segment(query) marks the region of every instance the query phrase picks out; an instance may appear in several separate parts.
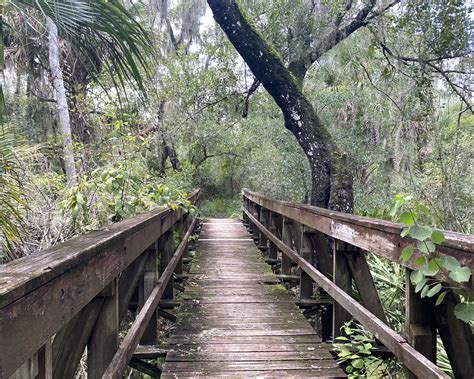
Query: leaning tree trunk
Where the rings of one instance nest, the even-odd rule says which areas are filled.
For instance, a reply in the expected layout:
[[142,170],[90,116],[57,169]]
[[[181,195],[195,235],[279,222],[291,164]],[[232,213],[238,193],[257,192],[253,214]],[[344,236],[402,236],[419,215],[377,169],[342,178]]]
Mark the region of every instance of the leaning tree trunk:
[[353,202],[352,189],[352,178],[347,169],[344,157],[339,151],[328,130],[321,122],[315,110],[303,93],[296,79],[284,65],[281,59],[268,43],[263,38],[243,15],[235,0],[208,0],[209,5],[213,12],[215,19],[227,35],[230,41],[245,61],[255,76],[262,84],[283,112],[285,123],[285,127],[293,133],[304,152],[309,162],[312,178],[312,186],[311,203],[316,206],[348,212],[352,211]]
[[77,177],[74,158],[72,137],[70,120],[62,69],[61,70],[59,59],[59,53],[58,32],[57,27],[53,21],[47,16],[47,27],[49,39],[49,61],[53,87],[56,95],[57,107],[61,132],[66,175],[68,187],[76,183]]

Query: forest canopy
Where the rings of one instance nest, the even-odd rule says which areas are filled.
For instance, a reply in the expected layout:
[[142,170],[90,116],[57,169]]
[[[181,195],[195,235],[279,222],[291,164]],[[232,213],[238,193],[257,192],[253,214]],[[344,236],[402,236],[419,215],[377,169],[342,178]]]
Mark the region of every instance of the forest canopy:
[[2,121],[0,141],[0,242],[3,261],[36,252],[71,237],[163,204],[182,203],[186,193],[199,186],[204,190],[203,214],[240,217],[240,188],[247,187],[277,198],[387,219],[397,219],[388,211],[401,193],[426,208],[423,221],[435,227],[472,233],[473,174],[472,169],[472,15],[467,1],[313,1],[307,0],[177,1],[99,1],[9,0],[2,9]]

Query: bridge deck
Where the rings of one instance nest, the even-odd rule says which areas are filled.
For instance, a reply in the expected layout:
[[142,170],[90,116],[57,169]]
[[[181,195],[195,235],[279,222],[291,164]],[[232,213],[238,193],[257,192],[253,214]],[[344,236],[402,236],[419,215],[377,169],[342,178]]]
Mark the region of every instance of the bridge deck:
[[179,310],[178,325],[168,341],[174,351],[167,353],[162,378],[207,377],[289,377],[346,377],[329,352],[330,346],[323,344],[285,289],[280,285],[253,242],[243,225],[235,220],[223,219],[209,219],[204,223],[196,254],[190,273],[190,277],[182,297],[182,304]]

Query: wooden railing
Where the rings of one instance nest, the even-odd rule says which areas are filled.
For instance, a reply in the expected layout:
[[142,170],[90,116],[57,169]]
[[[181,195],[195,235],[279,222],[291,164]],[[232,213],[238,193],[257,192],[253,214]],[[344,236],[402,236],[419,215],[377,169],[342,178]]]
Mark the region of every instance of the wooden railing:
[[[268,262],[278,265],[282,275],[290,276],[293,264],[300,268],[300,298],[308,301],[313,295],[313,281],[334,299],[333,311],[328,323],[323,321],[323,338],[330,339],[340,335],[340,328],[345,322],[355,319],[363,325],[406,366],[411,377],[428,378],[448,378],[436,365],[436,341],[438,332],[444,344],[456,378],[474,378],[474,340],[470,326],[455,317],[453,311],[458,299],[452,294],[447,296],[442,304],[436,307],[429,299],[422,299],[415,292],[408,278],[411,270],[416,268],[412,262],[400,262],[399,257],[403,248],[417,242],[400,236],[403,225],[395,223],[331,211],[311,206],[275,200],[249,190],[243,190],[244,222],[249,226],[256,242],[267,257]],[[396,333],[389,325],[365,257],[367,251],[406,267],[405,331],[403,336]],[[445,231],[446,239],[439,248],[437,254],[455,256],[463,266],[468,266],[474,273],[474,236]],[[361,302],[352,298],[352,287],[353,281],[357,289]],[[448,278],[441,273],[439,279],[449,282]],[[472,277],[467,287],[473,289]]]
[[[101,378],[108,367],[113,374],[104,377],[120,377],[139,342],[146,345],[154,345],[157,339],[157,306],[160,299],[169,300],[173,298],[173,274],[182,274],[182,259],[187,253],[188,239],[196,224],[183,209],[173,210],[162,208],[126,220],[58,245],[50,249],[0,266],[0,378],[72,378],[87,345],[87,366],[88,378]],[[119,348],[118,344],[119,324],[126,314],[128,309],[139,310],[135,322]],[[188,199],[194,204],[198,201],[200,190],[195,190]],[[178,232],[181,242],[175,250],[174,235]]]

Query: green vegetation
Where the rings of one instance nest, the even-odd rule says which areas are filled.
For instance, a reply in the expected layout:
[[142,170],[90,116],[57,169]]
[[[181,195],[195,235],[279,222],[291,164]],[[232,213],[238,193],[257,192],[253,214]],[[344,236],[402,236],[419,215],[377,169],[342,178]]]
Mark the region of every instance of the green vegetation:
[[[321,124],[291,129],[281,110],[293,107],[292,98],[273,99],[250,70],[213,18],[206,1],[108,1],[8,0],[2,6],[2,81],[0,91],[0,264],[32,254],[78,235],[157,207],[182,207],[194,214],[186,197],[195,187],[203,188],[202,217],[241,218],[241,189],[245,187],[278,199],[315,204],[313,189],[319,184],[314,167],[326,168],[328,177],[340,169],[351,176],[333,184],[331,196],[353,198],[353,213],[405,223],[404,234],[418,241],[404,248],[400,261],[413,261],[417,267],[410,276],[418,294],[440,303],[451,295],[462,302],[456,306],[456,317],[473,324],[473,294],[465,290],[448,288],[433,276],[440,271],[460,286],[472,279],[472,273],[454,258],[438,258],[435,253],[445,238],[442,229],[471,234],[474,226],[473,116],[472,99],[471,15],[468,1],[452,1],[358,2],[286,0],[242,0],[238,2],[252,30],[267,44],[269,54],[283,64],[294,87],[299,87]],[[367,254],[370,268],[392,328],[400,332],[404,323],[405,274],[398,264]],[[346,325],[347,339],[340,341],[339,358],[348,364],[351,376],[364,375],[374,369],[396,372],[400,365],[372,360],[370,336],[356,325]],[[67,109],[60,107],[60,94],[54,84],[48,19],[56,24],[59,37],[57,60],[62,72]],[[323,129],[335,150],[317,157],[300,141],[320,135]],[[447,372],[450,368],[440,347],[440,363]],[[70,142],[61,116],[68,113]],[[292,114],[293,126],[298,126],[302,115]],[[271,84],[286,86],[277,77]],[[324,161],[331,154],[333,163]]]

